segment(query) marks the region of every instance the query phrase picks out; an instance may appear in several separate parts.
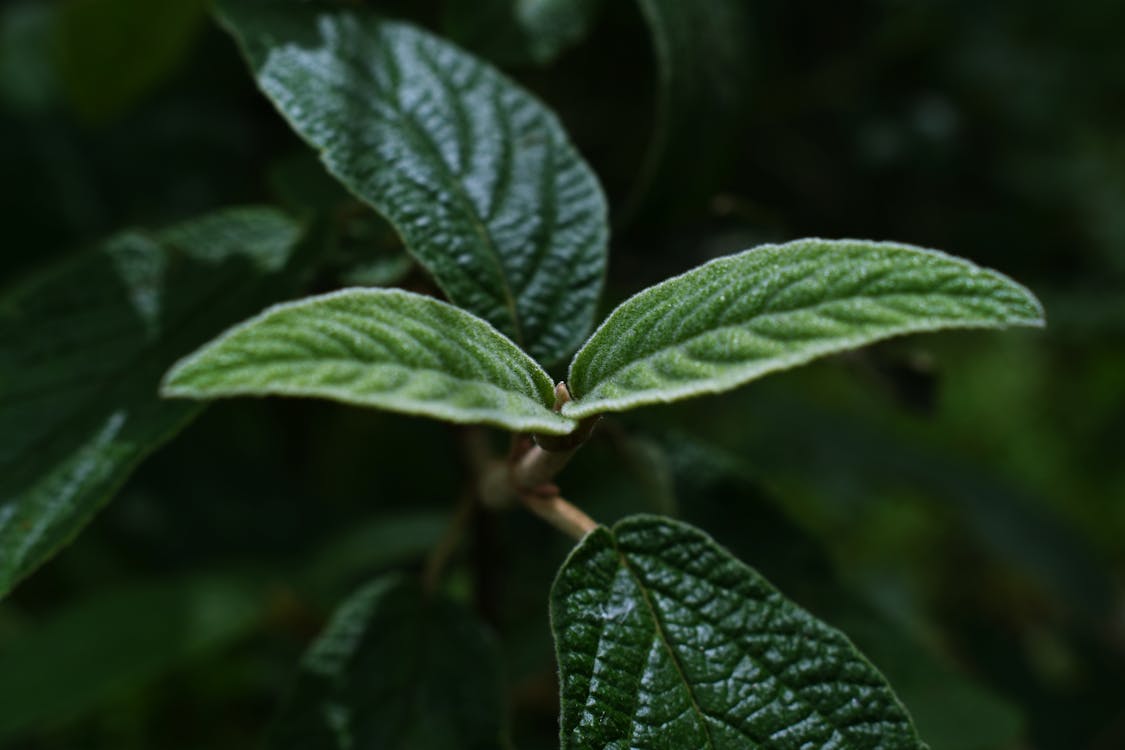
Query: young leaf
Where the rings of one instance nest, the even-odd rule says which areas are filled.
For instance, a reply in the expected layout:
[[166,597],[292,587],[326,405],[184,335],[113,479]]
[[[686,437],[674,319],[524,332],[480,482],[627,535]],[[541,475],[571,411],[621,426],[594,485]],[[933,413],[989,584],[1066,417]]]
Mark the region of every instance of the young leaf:
[[394,289],[349,289],[274,307],[235,327],[176,365],[165,379],[162,391],[166,396],[202,399],[246,395],[310,396],[464,423],[489,424],[514,430],[566,435],[575,423],[552,412],[553,386],[547,373],[503,335],[475,316],[434,298]]
[[298,228],[280,214],[264,208],[224,211],[153,234],[126,231],[0,295],[0,517],[0,596],[73,537],[126,478],[138,462],[199,413],[198,405],[162,401],[157,396],[158,379],[175,359],[254,310],[286,294],[292,282],[288,267]]
[[606,262],[606,206],[598,182],[568,140],[557,119],[543,105],[492,68],[439,39],[413,27],[354,10],[324,11],[313,5],[252,0],[224,0],[219,17],[238,39],[262,88],[294,128],[319,151],[329,171],[394,224],[406,244],[455,304],[483,317],[541,361],[555,362],[580,343],[590,328]]
[[562,413],[575,418],[729,390],[763,375],[896,335],[940,329],[1043,325],[1042,309],[1032,293],[1003,275],[936,251],[889,243],[808,239],[777,245],[767,245],[715,260],[643,291],[619,305],[576,355],[570,367],[569,388],[576,400],[565,405]]
[[564,565],[551,591],[551,610],[561,676],[563,750],[594,747],[743,749],[749,747],[824,747],[924,749],[906,711],[880,675],[843,635],[787,600],[753,570],[735,559],[701,532],[683,524],[658,517],[633,516],[608,529],[601,527],[585,537]]
[[508,747],[498,650],[471,614],[453,602],[427,595],[406,579],[395,576],[377,579],[347,600],[305,655],[297,683],[276,722],[267,746],[276,750],[287,748],[424,748],[428,750],[497,750]]

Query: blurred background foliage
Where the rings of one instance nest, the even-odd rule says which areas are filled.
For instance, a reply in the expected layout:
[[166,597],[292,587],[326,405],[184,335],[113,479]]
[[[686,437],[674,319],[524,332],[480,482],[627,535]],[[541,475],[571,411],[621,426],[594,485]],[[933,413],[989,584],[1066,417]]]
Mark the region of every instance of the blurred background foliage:
[[[615,214],[606,308],[636,290],[705,260],[762,242],[808,236],[891,239],[944,249],[1011,274],[1045,300],[1046,332],[962,333],[898,341],[759,382],[739,392],[609,420],[561,479],[566,494],[604,522],[639,510],[676,514],[702,526],[805,607],[846,631],[890,677],[934,749],[1125,748],[1125,45],[1125,3],[1101,0],[1060,5],[1039,0],[856,0],[815,6],[774,0],[561,4],[498,0],[374,1],[368,5],[439,31],[494,61],[555,108],[606,187]],[[77,541],[0,604],[0,745],[16,748],[242,748],[257,742],[294,672],[299,654],[339,600],[378,570],[417,566],[442,534],[464,478],[455,429],[436,423],[312,402],[268,401],[217,405],[143,466]],[[0,156],[6,240],[0,266],[4,287],[122,226],[159,226],[234,203],[276,203],[320,228],[323,262],[311,290],[350,284],[424,284],[385,224],[338,189],[256,90],[232,44],[209,20],[203,0],[10,0],[0,7]],[[549,582],[570,545],[536,518],[479,516],[450,581],[502,637],[518,748],[557,748],[557,697],[546,605]]]

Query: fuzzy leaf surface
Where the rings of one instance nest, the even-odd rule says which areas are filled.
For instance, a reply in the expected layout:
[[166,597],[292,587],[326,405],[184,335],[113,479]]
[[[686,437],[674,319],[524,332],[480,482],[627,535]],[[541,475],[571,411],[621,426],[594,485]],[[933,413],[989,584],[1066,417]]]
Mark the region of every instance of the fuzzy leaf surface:
[[691,526],[659,517],[631,516],[610,530],[601,526],[582,541],[563,566],[551,592],[551,610],[561,675],[562,749],[599,748],[742,750],[749,748],[876,748],[899,750],[924,748],[906,711],[877,671],[843,635],[786,599],[763,578]]
[[573,422],[554,413],[549,406],[554,400],[552,381],[540,366],[486,322],[454,306],[426,296],[395,289],[349,289],[274,307],[235,327],[176,365],[168,374],[162,392],[168,396],[201,399],[253,395],[279,395],[317,397],[458,422],[490,424],[512,430],[565,434],[572,429]]
[[276,722],[266,747],[276,750],[304,748],[416,748],[420,750],[497,750],[508,747],[499,655],[492,640],[470,612],[446,599],[426,595],[418,586],[396,575],[374,580],[342,604],[330,622],[305,655],[297,681]]
[[729,390],[768,373],[800,365],[818,357],[847,350],[898,335],[952,328],[989,328],[1043,325],[1043,311],[1030,291],[998,273],[937,251],[890,243],[809,239],[760,247],[718,259],[643,291],[619,305],[576,355],[570,367],[569,387],[576,400],[565,405],[562,413],[575,418]]
[[550,364],[574,350],[590,329],[604,274],[607,236],[605,199],[593,174],[570,143],[556,117],[538,101],[494,69],[439,38],[406,24],[383,20],[361,11],[319,9],[317,5],[248,0],[225,0],[219,16],[240,42],[260,86],[298,133],[318,150],[327,168],[353,192],[387,217],[401,235],[409,251],[423,264],[454,303],[486,319],[539,360]]
[[0,297],[0,596],[55,552],[85,525],[141,460],[199,413],[198,404],[164,402],[157,393],[160,377],[176,359],[236,321],[287,293],[292,284],[288,267],[299,229],[281,214],[264,208],[223,211],[155,233],[128,230],[27,280]]

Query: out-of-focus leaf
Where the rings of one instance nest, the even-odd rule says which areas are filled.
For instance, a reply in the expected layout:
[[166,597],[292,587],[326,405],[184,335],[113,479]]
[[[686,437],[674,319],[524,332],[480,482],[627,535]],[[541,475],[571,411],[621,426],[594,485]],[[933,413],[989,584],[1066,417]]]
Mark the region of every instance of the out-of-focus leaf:
[[326,212],[339,208],[343,204],[354,203],[355,199],[341,184],[326,171],[323,165],[313,154],[302,152],[282,159],[272,166],[268,173],[268,181],[273,193],[288,208],[295,212],[317,211]]
[[68,605],[15,637],[0,642],[0,740],[12,739],[42,723],[76,718],[106,702],[139,689],[172,670],[203,655],[216,652],[251,632],[265,612],[265,601],[252,585],[235,576],[214,575],[138,584],[93,592],[88,598]]
[[637,0],[651,32],[657,70],[657,97],[654,130],[632,201],[639,201],[651,190],[661,194],[655,204],[670,211],[705,198],[726,166],[730,164],[731,142],[748,98],[750,25],[747,0]]
[[445,29],[453,40],[500,64],[548,64],[567,48],[580,42],[586,35],[602,0],[449,0],[445,5]]
[[49,51],[57,9],[49,4],[30,0],[18,2],[10,2],[0,9],[0,107],[23,114],[43,112],[57,100],[59,90],[56,71]]
[[110,119],[126,110],[176,68],[188,51],[205,16],[205,0],[63,0],[57,16],[58,65],[62,81],[72,104],[81,115],[93,120]]
[[425,748],[431,750],[490,750],[508,747],[499,658],[492,641],[469,611],[437,595],[429,596],[407,579],[393,576],[376,580],[353,595],[337,611],[330,623],[305,654],[295,687],[271,731],[269,748]]
[[[1095,618],[1106,617],[1113,602],[1113,582],[1085,541],[1060,517],[1024,489],[983,469],[973,460],[942,448],[899,425],[875,426],[875,415],[855,416],[794,395],[779,382],[769,389],[762,385],[733,398],[729,413],[755,415],[753,420],[739,419],[735,425],[716,423],[710,411],[704,416],[709,442],[723,445],[785,492],[806,495],[828,515],[862,517],[859,511],[891,493],[919,495],[955,512],[969,539],[1009,566],[1031,576],[1031,580]],[[692,434],[704,434],[693,427]]]
[[842,630],[887,678],[912,715],[920,733],[933,750],[993,750],[1012,746],[1018,740],[1023,726],[1022,716],[1013,704],[969,678],[942,653],[925,643],[903,623],[895,621],[860,599],[839,576],[823,545],[785,515],[785,500],[762,488],[756,479],[757,468],[743,456],[729,454],[717,446],[681,434],[667,433],[658,442],[666,447],[666,463],[674,475],[677,495],[686,520],[709,530],[736,555],[760,568],[760,572],[813,612]]
[[236,320],[286,293],[292,284],[286,268],[299,232],[294,224],[270,209],[244,209],[222,212],[155,233],[126,231],[0,295],[0,596],[72,538],[112,494],[140,460],[176,432],[199,411],[198,404],[163,402],[156,393],[160,377],[172,362]]
[[556,362],[580,343],[592,324],[606,261],[606,206],[598,182],[565,135],[556,117],[534,98],[487,65],[419,29],[357,11],[321,11],[314,5],[248,0],[224,0],[220,17],[242,46],[260,86],[300,135],[318,150],[329,171],[389,219],[414,254],[454,303],[486,319],[544,363]]
[[729,390],[768,373],[800,365],[819,357],[906,333],[955,328],[983,328],[1043,324],[1042,308],[1030,292],[1003,275],[939,252],[904,245],[860,241],[799,240],[782,245],[767,245],[718,259],[638,293],[615,309],[576,355],[570,367],[569,384],[574,400],[563,406],[563,414],[577,418]]
[[276,306],[232,329],[178,363],[168,374],[161,389],[165,396],[200,399],[252,395],[310,396],[459,422],[490,424],[512,430],[564,434],[572,430],[575,423],[552,412],[553,386],[547,373],[509,340],[477,316],[434,298],[393,289],[350,289]]
[[344,584],[355,584],[357,578],[368,578],[379,569],[421,558],[438,543],[450,522],[447,513],[420,510],[407,513],[380,516],[337,535],[323,545],[300,572],[301,588],[317,594]]
[[556,635],[562,686],[562,745],[566,750],[593,747],[690,748],[745,748],[754,746],[924,748],[905,709],[876,670],[844,636],[783,597],[755,571],[730,556],[703,533],[681,523],[655,517],[637,516],[619,522],[612,531],[602,526],[587,535],[565,563],[551,592],[552,625]]

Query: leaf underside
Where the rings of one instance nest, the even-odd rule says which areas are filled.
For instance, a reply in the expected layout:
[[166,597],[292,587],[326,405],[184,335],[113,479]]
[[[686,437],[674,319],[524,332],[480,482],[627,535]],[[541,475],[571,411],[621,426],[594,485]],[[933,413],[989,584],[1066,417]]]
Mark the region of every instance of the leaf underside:
[[683,524],[658,517],[635,516],[622,521],[611,530],[601,527],[585,537],[564,565],[551,592],[551,610],[562,683],[562,749],[597,748],[664,750],[775,748],[875,748],[920,750],[924,748],[907,713],[881,676],[844,636],[787,600],[754,571],[729,555],[701,532]]
[[293,690],[273,726],[267,746],[275,750],[296,749],[423,748],[430,750],[496,750],[507,747],[502,687],[497,649],[472,615],[457,604],[425,593],[408,580],[393,575],[370,583],[346,601],[307,652]]
[[176,365],[166,378],[162,392],[170,397],[207,398],[253,395],[282,395],[316,397],[463,423],[489,424],[513,430],[564,434],[572,430],[573,422],[550,411],[554,391],[549,376],[513,343],[482,320],[454,306],[426,296],[393,289],[350,289],[276,306],[234,328]]
[[29,280],[0,297],[0,525],[0,596],[55,552],[84,526],[140,461],[199,412],[199,405],[162,401],[157,394],[159,379],[174,360],[232,323],[287,293],[292,281],[286,266],[299,233],[296,226],[277,212],[265,209],[238,209],[219,213],[155,233],[123,232]]
[[564,405],[563,414],[576,418],[729,390],[765,374],[898,335],[951,328],[986,328],[1043,325],[1042,308],[1029,291],[1002,275],[937,251],[890,243],[809,239],[761,247],[718,259],[641,292],[620,305],[584,345],[571,364],[568,385],[576,400]]
[[452,302],[491,322],[541,362],[554,363],[578,346],[591,327],[606,263],[606,203],[596,179],[568,140],[556,118],[544,106],[497,71],[446,42],[409,25],[387,21],[361,11],[319,9],[316,5],[256,0],[226,0],[220,3],[220,19],[239,41],[263,90],[299,134],[318,150],[329,171],[394,224],[409,250],[430,272]]

